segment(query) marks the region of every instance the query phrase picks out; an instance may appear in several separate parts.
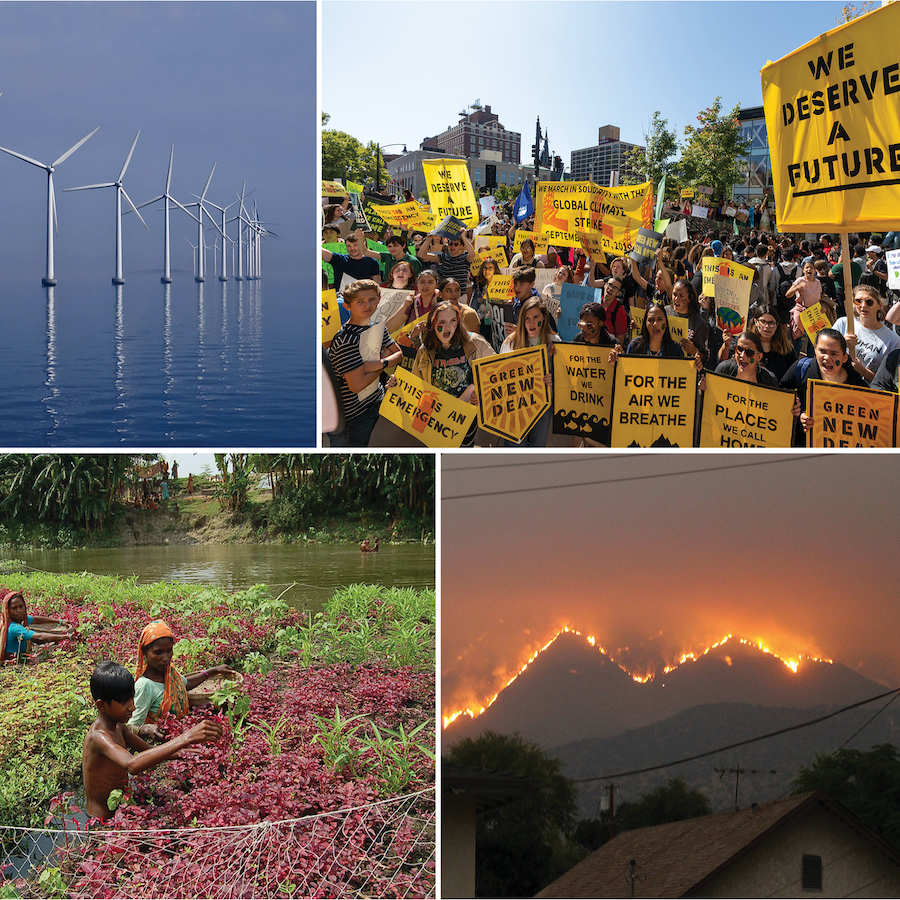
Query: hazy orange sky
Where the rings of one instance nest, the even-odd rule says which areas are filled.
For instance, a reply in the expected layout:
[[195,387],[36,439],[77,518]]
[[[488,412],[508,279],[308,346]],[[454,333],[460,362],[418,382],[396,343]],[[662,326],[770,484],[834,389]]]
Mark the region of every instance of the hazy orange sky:
[[493,695],[528,657],[564,625],[596,636],[598,643],[633,672],[662,666],[685,652],[701,650],[727,633],[762,640],[780,655],[811,654],[828,657],[892,687],[900,681],[896,576],[900,456],[870,451],[866,453],[762,455],[733,453],[544,455],[521,453],[442,457],[441,568],[441,628],[442,714],[446,715]]

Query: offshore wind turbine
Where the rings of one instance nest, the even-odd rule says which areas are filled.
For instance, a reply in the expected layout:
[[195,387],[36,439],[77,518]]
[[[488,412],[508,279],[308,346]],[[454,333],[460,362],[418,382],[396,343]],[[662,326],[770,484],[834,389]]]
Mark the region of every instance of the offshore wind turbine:
[[[223,238],[223,244],[224,246],[226,235],[226,212],[239,201],[236,200],[224,208],[219,206],[211,201],[207,200],[208,204],[220,211],[222,219],[222,224],[220,229],[218,229]],[[224,282],[228,280],[227,261],[223,254],[222,272],[218,280]],[[228,221],[235,221],[236,217]]]
[[204,263],[205,251],[205,246],[203,232],[203,215],[205,214],[213,225],[219,230],[217,224],[205,207],[204,203],[208,189],[216,167],[217,163],[214,163],[202,193],[198,198],[198,203],[187,204],[188,207],[198,206],[198,212],[197,217],[198,225],[198,240],[197,265],[195,281],[199,283],[205,281],[205,267]]
[[113,285],[124,285],[123,268],[122,235],[122,217],[121,200],[123,196],[127,202],[149,232],[149,228],[128,195],[123,186],[122,181],[131,159],[140,134],[139,129],[118,177],[115,182],[81,186],[67,189],[65,192],[96,189],[112,187],[116,189],[116,273],[112,280]]
[[170,194],[170,190],[174,151],[174,145],[171,146],[170,154],[164,194],[139,205],[137,210],[161,200],[165,200],[164,211],[164,273],[161,279],[161,283],[168,284],[172,282],[171,273],[170,234],[170,219],[169,215],[170,209],[169,202],[173,203],[192,218],[197,219],[189,210]]
[[54,231],[58,232],[58,227],[55,196],[53,184],[53,175],[55,168],[63,162],[100,129],[97,127],[51,164],[45,164],[16,152],[2,147],[0,149],[4,152],[47,171],[48,179],[47,222],[47,241],[46,274],[42,281],[43,286],[50,287],[57,285],[54,266]]

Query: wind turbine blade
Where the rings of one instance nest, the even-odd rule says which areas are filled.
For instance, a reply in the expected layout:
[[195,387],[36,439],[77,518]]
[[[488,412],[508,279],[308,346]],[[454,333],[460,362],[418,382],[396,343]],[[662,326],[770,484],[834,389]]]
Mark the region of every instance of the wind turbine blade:
[[196,221],[200,222],[199,221],[198,217],[194,216],[188,209],[173,197],[169,197],[169,200],[174,203],[179,208],[187,214]]
[[135,213],[141,221],[145,228],[149,231],[149,228],[139,212],[137,208],[133,203],[131,199],[128,195],[124,188],[120,188],[122,194],[131,208]]
[[217,163],[218,162],[214,163],[208,179],[205,186],[200,198],[201,201],[205,199],[205,196],[208,189],[216,167]]
[[166,195],[161,195],[156,198],[145,202],[137,206],[137,209],[139,209],[157,202],[166,198]]
[[34,165],[44,169],[48,169],[47,165],[16,152],[5,148],[0,147],[0,150],[8,154]]
[[99,126],[83,138],[52,164],[54,168],[63,162],[71,155],[91,137],[99,130]]
[[55,190],[52,183],[52,178],[48,177],[49,182],[50,180],[49,190],[54,232],[58,235],[58,224],[56,203],[55,196]]
[[102,184],[96,184],[85,186],[80,186],[67,189],[64,189],[64,192],[84,190],[100,188],[115,187],[115,183],[104,183]]
[[173,162],[174,150],[174,145],[172,145],[170,152],[170,158],[168,168],[166,183],[165,195],[168,196],[171,182],[171,178]]
[[133,154],[137,142],[141,131],[139,129],[130,150],[117,180],[122,181]]

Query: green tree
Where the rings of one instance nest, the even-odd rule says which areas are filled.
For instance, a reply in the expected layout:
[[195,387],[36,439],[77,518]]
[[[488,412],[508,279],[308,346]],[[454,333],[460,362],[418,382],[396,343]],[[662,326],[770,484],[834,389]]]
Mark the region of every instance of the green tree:
[[[324,127],[330,119],[329,114],[322,112],[322,176],[324,180],[349,179],[361,183],[375,180],[377,144],[371,140],[366,146],[356,138],[344,132]],[[380,162],[381,177],[379,182],[386,185],[388,177],[382,156]]]
[[713,105],[696,116],[700,126],[686,126],[684,130],[685,140],[680,161],[680,169],[684,187],[708,186],[713,189],[713,198],[731,198],[733,186],[743,179],[742,160],[749,153],[750,144],[741,138],[741,124],[737,117],[741,108],[737,105],[728,113],[723,114],[721,97],[717,97]]
[[883,744],[866,751],[851,749],[841,749],[831,754],[818,754],[810,767],[803,766],[793,784],[795,794],[821,789],[849,809],[867,825],[895,847],[900,847],[900,754],[894,745]]
[[[648,130],[644,135],[646,148],[634,148],[625,154],[625,161],[632,171],[621,179],[623,184],[640,184],[650,180],[656,189],[663,175],[670,176],[675,173],[677,165],[674,157],[678,150],[678,144],[675,130],[668,129],[668,120],[661,117],[660,111],[655,111]],[[676,189],[674,181],[671,186],[673,195]]]
[[236,453],[228,454],[215,452],[214,457],[222,480],[218,495],[222,507],[233,513],[243,511],[247,504],[247,496],[251,479],[251,468],[249,455]]
[[488,731],[476,738],[464,739],[450,749],[446,759],[454,764],[532,778],[536,784],[523,796],[509,803],[479,812],[476,822],[476,896],[505,897],[531,896],[573,866],[584,854],[583,848],[572,840],[576,816],[575,787],[561,773],[559,760],[548,756],[537,744],[523,740],[520,735],[502,735]]
[[875,0],[868,0],[859,4],[853,3],[849,3],[843,7],[841,15],[836,21],[840,24],[845,24],[860,16],[866,14],[876,8]]
[[631,830],[706,815],[711,812],[710,803],[706,796],[698,790],[688,788],[682,778],[670,779],[667,784],[641,796],[638,801],[621,803],[616,813],[616,831]]

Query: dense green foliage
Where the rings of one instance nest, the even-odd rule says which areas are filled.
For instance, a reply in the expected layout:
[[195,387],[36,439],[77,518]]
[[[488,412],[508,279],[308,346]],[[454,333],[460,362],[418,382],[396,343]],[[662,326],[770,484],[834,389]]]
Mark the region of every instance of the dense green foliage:
[[519,735],[502,735],[487,731],[478,737],[464,739],[449,749],[446,759],[454,764],[512,775],[525,776],[533,780],[518,799],[478,813],[476,828],[476,896],[499,897],[531,896],[572,867],[584,854],[583,848],[572,839],[576,817],[575,787],[561,773],[561,761],[550,757],[535,743],[526,741]]
[[[329,118],[328,113],[322,113],[322,178],[326,180],[347,179],[360,183],[374,182],[376,173],[376,157],[377,147],[373,140],[364,145],[356,138],[342,131],[325,128]],[[381,183],[385,184],[388,180],[386,167],[382,156],[380,163]]]
[[[418,672],[433,684],[435,636],[435,592],[354,584],[338,591],[315,618],[292,608],[261,585],[233,594],[205,585],[160,583],[138,584],[135,579],[82,574],[14,573],[2,576],[3,586],[23,591],[31,612],[56,616],[77,625],[76,640],[64,643],[47,663],[0,669],[0,823],[25,825],[42,823],[51,798],[64,788],[80,784],[81,744],[94,712],[88,689],[89,676],[97,660],[109,657],[133,668],[139,631],[151,619],[164,618],[180,638],[175,651],[177,666],[186,673],[224,662],[249,674],[286,672],[289,665],[309,669],[327,666],[370,667],[374,671]],[[334,705],[322,710],[321,728],[333,747],[351,745],[354,753],[393,761],[384,774],[392,790],[414,767],[421,772],[423,747],[433,746],[433,716],[428,729],[372,730],[364,721],[336,722]]]
[[817,754],[812,766],[802,768],[793,783],[795,794],[821,789],[849,809],[878,834],[896,847],[900,847],[900,752],[892,744],[883,744],[866,751],[851,749],[841,749],[831,754]]
[[[640,184],[651,180],[655,190],[663,176],[675,176],[678,164],[673,160],[678,148],[675,131],[668,128],[668,120],[661,117],[660,111],[655,111],[649,129],[644,135],[645,148],[638,147],[626,152],[626,159],[633,173],[622,178],[622,184]],[[677,189],[674,182],[668,185],[670,195],[677,195]]]

